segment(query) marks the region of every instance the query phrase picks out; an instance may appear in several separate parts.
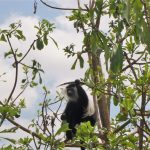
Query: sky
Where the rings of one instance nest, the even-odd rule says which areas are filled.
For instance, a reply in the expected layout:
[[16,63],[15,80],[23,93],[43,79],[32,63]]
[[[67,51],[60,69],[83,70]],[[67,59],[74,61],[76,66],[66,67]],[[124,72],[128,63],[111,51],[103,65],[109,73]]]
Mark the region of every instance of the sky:
[[[26,58],[25,63],[29,64],[30,60],[34,58],[38,60],[41,64],[45,72],[42,76],[44,84],[48,87],[51,93],[53,99],[56,95],[57,86],[62,83],[85,77],[84,76],[84,72],[86,71],[86,66],[83,70],[78,67],[75,71],[70,69],[75,59],[67,59],[62,49],[69,45],[73,43],[76,45],[76,50],[81,50],[82,43],[83,37],[81,33],[77,34],[75,29],[73,28],[73,24],[67,20],[66,16],[71,12],[67,11],[68,12],[57,10],[51,9],[45,6],[38,1],[37,12],[36,14],[33,13],[34,9],[33,8],[34,0],[0,0],[0,28],[8,28],[9,24],[21,20],[22,24],[22,28],[24,32],[27,37],[27,42],[23,43],[16,41],[12,41],[14,48],[18,48],[25,52],[28,48],[35,37],[35,29],[33,28],[40,20],[45,19],[49,20],[50,22],[55,24],[56,28],[51,35],[57,42],[59,50],[51,40],[49,45],[41,51],[32,51],[28,57]],[[36,110],[38,103],[42,100],[41,96],[43,92],[40,87],[36,89],[28,88],[22,96],[26,98],[26,104],[27,108],[23,110],[21,119],[17,121],[26,126],[36,114]],[[9,59],[7,62],[4,58],[4,51],[8,49],[8,46],[3,43],[0,46],[0,75],[6,71],[6,75],[0,80],[8,80],[5,83],[0,81],[0,85],[1,99],[7,98],[8,94],[11,90],[13,84],[14,74],[13,68],[10,65]],[[61,0],[47,0],[47,2],[55,6],[64,7],[77,7],[77,4],[75,0],[63,0],[63,4]],[[107,32],[108,28],[107,24],[109,19],[103,18],[101,24],[103,32]],[[19,82],[14,96],[20,92]],[[24,76],[20,74],[19,80]],[[82,1],[87,3],[87,0]]]

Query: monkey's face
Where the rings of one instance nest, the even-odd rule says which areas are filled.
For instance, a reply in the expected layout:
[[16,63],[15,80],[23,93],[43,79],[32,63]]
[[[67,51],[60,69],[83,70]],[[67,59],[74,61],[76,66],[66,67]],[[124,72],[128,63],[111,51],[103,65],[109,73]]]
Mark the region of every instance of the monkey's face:
[[68,85],[66,88],[66,94],[69,100],[73,101],[77,101],[78,99],[78,91],[76,86],[71,84],[72,85]]

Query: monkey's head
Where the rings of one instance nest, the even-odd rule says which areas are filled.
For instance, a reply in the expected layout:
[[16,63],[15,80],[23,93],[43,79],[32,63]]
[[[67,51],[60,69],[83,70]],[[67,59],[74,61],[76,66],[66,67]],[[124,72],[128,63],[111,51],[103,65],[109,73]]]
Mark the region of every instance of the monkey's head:
[[82,89],[81,84],[83,84],[83,83],[79,81],[81,80],[76,79],[78,80],[76,80],[72,82],[67,82],[60,85],[58,86],[62,86],[67,85],[66,87],[61,89],[64,96],[67,101],[74,101],[74,102],[78,100],[78,99],[82,93]]
[[77,101],[79,97],[79,93],[78,86],[80,86],[80,81],[78,80],[74,80],[76,81],[71,83],[67,86],[66,87],[66,94],[69,100],[72,101]]

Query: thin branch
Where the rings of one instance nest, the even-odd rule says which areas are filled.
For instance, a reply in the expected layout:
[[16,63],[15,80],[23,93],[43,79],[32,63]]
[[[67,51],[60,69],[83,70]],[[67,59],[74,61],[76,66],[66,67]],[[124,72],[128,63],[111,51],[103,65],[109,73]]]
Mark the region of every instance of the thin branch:
[[115,129],[113,133],[117,133],[122,130],[130,123],[131,123],[130,119],[127,121],[119,127],[116,129]]
[[[53,9],[61,10],[65,10],[69,11],[67,10],[71,11],[75,10],[79,10],[78,8],[65,8],[53,6],[49,4],[48,4],[42,0],[40,0],[41,2],[42,3],[46,6]],[[80,10],[85,11],[86,11],[88,10],[84,9],[81,8]]]
[[81,9],[80,0],[77,0],[79,11]]
[[[143,148],[143,135],[144,137],[143,131],[144,127],[144,123],[145,117],[143,121],[143,117],[140,121],[140,125],[139,134],[139,149],[142,150]],[[141,112],[145,112],[145,108],[146,96],[146,92],[144,90],[144,86],[142,86],[142,93],[141,106]]]
[[139,63],[135,63],[135,65],[141,65],[150,64],[150,62],[141,63],[143,62]]
[[59,101],[63,101],[61,100],[65,98],[63,96],[62,98],[56,101],[49,104],[49,105],[53,105],[59,102]]
[[127,53],[125,51],[124,54],[131,69],[134,76],[137,81],[138,79],[136,73],[131,62],[130,63],[130,59],[128,57]]
[[25,87],[23,89],[16,97],[16,98],[13,99],[12,104],[22,95],[28,86],[28,83],[26,83]]
[[142,128],[136,123],[135,125],[141,130],[142,130],[149,136],[150,136],[150,132],[149,132],[143,128]]
[[33,136],[33,141],[35,146],[37,150],[39,149],[36,143],[35,137],[33,135],[32,138]]
[[25,64],[20,62],[20,64],[26,67],[34,70],[35,69],[38,71],[45,72],[43,70],[35,67],[29,66]]
[[139,109],[134,109],[135,112],[137,116],[145,116],[150,117],[150,112],[149,111],[141,112],[141,110]]
[[131,63],[131,61],[129,65],[122,69],[122,73],[123,72],[129,68],[130,68],[130,65],[139,64],[137,62],[141,59],[144,54],[144,52],[142,55]]
[[9,35],[10,35],[14,32],[20,27],[21,27],[21,23],[20,22],[16,23],[19,24],[12,30],[10,30]]
[[13,87],[11,93],[9,95],[6,103],[9,103],[10,99],[11,99],[16,87],[18,78],[18,63],[17,58],[12,46],[8,35],[7,34],[7,39],[12,52],[15,62],[15,64],[14,62],[16,70],[15,75],[15,79]]
[[7,120],[20,129],[33,136],[39,139],[41,139],[39,135],[37,133],[33,132],[30,130],[24,127],[13,120],[8,117],[6,117]]
[[47,115],[47,112],[45,115],[46,109],[46,105],[47,107],[46,100],[48,92],[46,90],[45,94],[44,99],[42,106],[42,120],[43,126],[43,130],[42,130],[45,135],[47,130],[50,135],[51,135],[51,134],[48,128],[47,127],[47,117],[46,119]]
[[28,50],[24,55],[18,62],[19,63],[21,63],[31,50],[32,49],[34,45],[37,40],[37,39],[33,41]]
[[34,2],[34,9],[33,13],[36,14],[37,8],[37,4],[36,0]]
[[145,119],[145,116],[147,116],[148,116],[149,118],[150,114],[146,114],[144,115],[142,112],[142,109],[141,111],[141,116],[143,120],[143,122],[147,130],[150,132],[150,128],[147,123]]

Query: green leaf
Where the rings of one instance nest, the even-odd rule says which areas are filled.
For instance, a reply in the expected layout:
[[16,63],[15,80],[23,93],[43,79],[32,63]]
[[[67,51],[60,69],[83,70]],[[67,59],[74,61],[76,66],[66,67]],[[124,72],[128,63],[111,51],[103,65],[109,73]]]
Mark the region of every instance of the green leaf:
[[45,45],[49,45],[48,44],[47,34],[44,34],[43,40]]
[[116,118],[117,118],[118,121],[125,121],[129,118],[126,117],[128,116],[122,113],[119,113]]
[[4,53],[4,56],[5,58],[11,55],[12,55],[12,51],[11,50],[8,52]]
[[21,108],[25,108],[26,107],[25,103],[25,99],[20,99],[19,104],[20,109]]
[[42,78],[39,72],[39,83],[42,84]]
[[19,142],[24,145],[29,145],[29,144],[32,140],[32,138],[26,137],[25,138],[21,138],[20,137]]
[[16,55],[19,57],[22,57],[22,53],[20,53]]
[[0,41],[7,42],[7,41],[4,34],[2,34],[0,40]]
[[16,144],[16,140],[8,138],[2,137],[0,137],[1,138],[6,140],[14,144]]
[[50,37],[54,43],[57,48],[58,48],[58,45],[56,41],[51,37]]
[[114,105],[117,106],[119,102],[117,98],[114,96],[113,99]]
[[68,123],[63,123],[61,127],[59,128],[55,134],[55,136],[56,136],[62,133],[62,132],[66,132],[69,128],[68,127]]
[[123,53],[122,46],[120,43],[117,48],[116,46],[113,51],[113,53],[111,59],[111,63],[110,68],[113,73],[117,73],[121,71],[123,64]]
[[105,52],[104,57],[105,55],[106,68],[108,71],[108,61],[110,57],[110,48],[108,46],[108,40],[106,36],[101,32],[98,32],[98,35],[100,42],[99,41],[100,45],[99,46],[103,49],[104,49]]
[[83,68],[84,66],[84,60],[81,55],[80,55],[78,59],[79,59],[80,64],[80,68]]
[[38,50],[42,50],[44,47],[43,40],[42,42],[41,38],[38,38],[36,42],[36,46]]
[[33,67],[36,66],[37,62],[36,60],[32,60],[33,64]]
[[19,30],[16,30],[17,34],[16,36],[18,39],[25,40],[26,39],[24,35],[23,36],[23,31]]
[[22,83],[25,83],[26,81],[26,79],[22,79]]
[[0,133],[12,133],[17,132],[15,131],[19,128],[17,127],[13,127],[9,129],[7,129],[0,131]]
[[38,85],[38,83],[34,82],[33,80],[30,84],[30,87],[34,87]]
[[46,86],[43,86],[43,89],[46,93],[47,91]]
[[71,68],[71,70],[74,70],[76,66],[77,62],[78,59],[76,59]]

